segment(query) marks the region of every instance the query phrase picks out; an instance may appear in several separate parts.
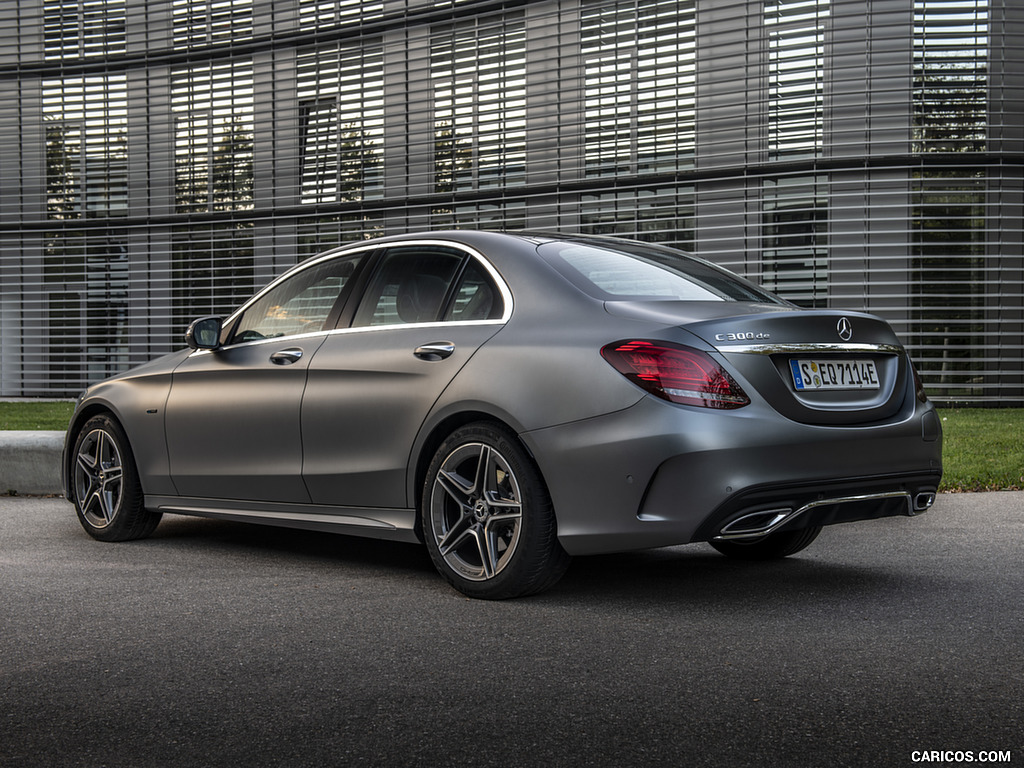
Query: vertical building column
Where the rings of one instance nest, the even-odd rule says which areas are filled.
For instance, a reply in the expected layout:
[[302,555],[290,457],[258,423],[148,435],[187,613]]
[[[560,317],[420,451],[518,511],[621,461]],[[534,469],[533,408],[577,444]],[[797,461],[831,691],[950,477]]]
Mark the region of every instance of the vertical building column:
[[716,4],[698,3],[696,18],[696,49],[698,56],[696,71],[695,164],[698,173],[714,171],[718,178],[698,181],[695,186],[695,253],[756,279],[759,274],[757,254],[757,182],[749,180],[744,168],[759,161],[763,128],[761,43],[762,7],[760,0],[749,0],[745,3]]
[[[526,65],[527,69],[526,100],[526,186],[553,188],[561,182],[574,181],[581,177],[583,165],[584,101],[581,52],[580,4],[555,1],[526,6]],[[559,228],[575,232],[580,227],[579,205],[565,205],[559,194],[551,193],[530,199],[528,220],[530,228]]]
[[[20,259],[0,258],[0,396],[20,396],[22,392],[22,346],[21,287],[22,281]],[[22,250],[21,236],[15,232],[0,232],[0,253],[13,254],[20,254]]]
[[173,24],[170,2],[152,2],[152,0],[126,0],[126,41],[129,54],[144,55],[147,51],[167,49],[173,46]]
[[912,122],[913,53],[913,8],[904,3],[875,0],[866,4],[861,0],[833,0],[831,14],[825,99],[827,140],[827,156],[834,158],[845,157],[858,160],[868,157],[892,156],[901,157],[909,153]]
[[759,162],[764,121],[762,84],[764,75],[762,58],[762,1],[748,0],[745,4],[733,3],[726,4],[698,3],[696,17],[696,47],[698,58],[696,72],[696,166],[698,170],[741,168]]
[[23,192],[26,179],[22,167],[22,145],[27,139],[34,138],[23,135],[21,101],[21,84],[16,80],[0,80],[0,136],[19,139],[12,141],[0,141],[0,225],[15,224],[21,220],[23,208]]
[[35,234],[22,238],[21,245],[20,281],[22,289],[20,299],[20,334],[21,394],[25,396],[45,396],[50,394],[49,355],[49,318],[50,296],[44,283],[43,264],[43,236]]
[[1007,159],[994,170],[986,207],[991,213],[986,262],[986,267],[997,275],[996,297],[988,305],[986,322],[997,329],[1000,395],[1003,400],[1024,400],[1024,300],[1024,213],[1024,167],[1021,162],[1024,145],[1024,55],[1019,38],[1024,30],[1024,4],[1009,1],[990,5],[989,92],[989,150]]
[[301,110],[297,92],[296,51],[293,47],[279,50],[259,52],[253,59],[254,97],[253,173],[253,200],[256,210],[295,206],[301,202],[301,192],[299,158],[301,154]]
[[989,207],[998,216],[991,248],[986,260],[988,268],[996,273],[998,281],[995,300],[990,302],[986,314],[986,322],[996,329],[997,343],[998,375],[997,379],[1001,386],[998,399],[1002,402],[1024,400],[1024,303],[1021,298],[1024,288],[1024,184],[1023,167],[1019,164],[1005,168],[997,189],[990,191],[989,196],[993,202]]
[[22,42],[20,33],[21,29],[19,20],[25,17],[24,4],[13,2],[0,3],[0,65],[15,67],[19,62]]
[[[153,82],[152,73],[144,69],[129,69],[126,73],[126,92],[128,105],[126,123],[128,173],[127,216],[142,218],[153,214],[166,215],[173,211],[173,169],[169,159],[169,149],[172,139],[166,128],[170,120],[169,97],[166,78]],[[155,126],[163,126],[158,132]]]
[[[431,73],[431,30],[429,26],[419,26],[406,29],[389,31],[384,38],[384,187],[389,198],[407,199],[433,194],[434,130]],[[385,210],[385,233],[427,227],[429,223],[429,210],[414,210],[402,206]]]
[[[47,179],[46,128],[43,116],[42,81],[34,78],[21,80],[17,106],[20,111],[20,131],[13,133],[21,139],[17,146],[18,162],[14,167],[19,175],[20,197],[20,220],[41,221],[47,219]],[[6,176],[9,170],[5,167],[2,173]]]
[[130,365],[138,365],[158,355],[165,354],[182,346],[183,339],[174,335],[168,324],[171,313],[170,256],[171,244],[167,228],[130,228],[127,232],[127,244],[131,277],[128,292],[128,322],[130,330],[129,361]]
[[[22,235],[16,230],[23,217],[23,185],[25,180],[22,168],[21,145],[28,138],[21,124],[21,82],[17,79],[0,80],[0,136],[5,137],[0,143],[0,260],[0,396],[21,396],[23,383],[22,374]],[[25,49],[33,43],[32,36],[22,34],[22,30],[30,28],[32,8],[25,4],[0,2],[0,64],[14,66],[33,55]],[[39,13],[42,4],[35,4],[34,12]],[[41,51],[36,51],[34,58],[41,58]]]
[[[44,282],[43,267],[43,234],[35,232],[21,236],[20,255],[15,285],[20,285],[20,296],[15,300],[17,308],[14,329],[18,337],[17,354],[20,371],[19,395],[40,396],[49,394],[49,295]],[[46,133],[44,125],[41,80],[34,78],[21,80],[18,101],[21,115],[20,129],[13,134],[20,139],[18,163],[14,167],[20,175],[20,195],[14,194],[16,202],[20,196],[20,221],[45,222],[47,217],[47,178]],[[4,324],[10,334],[10,319]],[[2,173],[6,176],[9,170],[6,166]],[[11,295],[3,299],[15,299]]]
[[[176,209],[174,156],[175,120],[171,102],[170,71],[167,66],[128,71],[129,217],[167,217],[173,215]],[[133,365],[180,347],[182,340],[172,327],[172,249],[171,228],[162,226],[128,230],[128,246],[132,277],[129,289],[129,322],[131,327],[145,329],[145,339],[134,337],[130,355]],[[169,36],[170,21],[168,13],[161,28],[154,27],[149,34]]]
[[900,325],[907,324],[910,287],[910,230],[911,205],[908,170],[888,170],[884,166],[905,167],[911,152],[913,63],[913,8],[880,0],[866,4],[860,0],[835,0],[832,5],[825,100],[825,156],[841,167],[848,160],[848,169],[833,172],[829,205],[830,306],[869,309]]
[[870,151],[872,141],[870,127],[872,117],[870,99],[879,97],[868,92],[871,69],[871,49],[870,28],[865,29],[863,7],[856,13],[847,4],[839,3],[834,6],[831,22],[828,53],[830,61],[825,89],[825,155],[835,161],[848,158],[851,168],[832,173],[828,243],[830,267],[829,305],[841,308],[856,308],[869,306],[869,282],[866,278],[872,256],[870,244],[872,227],[871,216],[872,205],[869,196],[871,172],[859,166]]
[[[150,68],[141,73],[132,75],[129,80],[129,168],[130,210],[134,216],[139,200],[148,202],[148,215],[157,217],[167,216],[176,212],[176,199],[174,153],[176,120],[171,101],[171,70],[162,66]],[[145,155],[139,156],[130,138],[141,132],[146,132]]]
[[[253,120],[253,203],[256,210],[292,207],[301,204],[301,185],[299,161],[302,151],[302,118],[297,89],[297,51],[293,48],[259,52],[253,58],[254,93]],[[265,284],[287,267],[297,263],[297,232],[294,220],[281,221],[275,220],[258,220],[254,228],[254,281],[257,286]]]

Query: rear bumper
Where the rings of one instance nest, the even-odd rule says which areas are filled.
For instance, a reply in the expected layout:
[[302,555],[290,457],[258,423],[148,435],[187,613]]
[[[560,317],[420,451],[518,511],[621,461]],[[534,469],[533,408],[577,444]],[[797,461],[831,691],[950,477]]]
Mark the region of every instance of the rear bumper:
[[570,554],[593,554],[712,540],[739,519],[756,513],[785,510],[785,516],[770,531],[918,512],[914,502],[936,493],[941,475],[941,432],[932,405],[918,403],[890,423],[861,427],[813,426],[787,420],[762,402],[731,412],[676,406],[648,397],[629,409],[600,417],[523,434],[548,482],[558,522],[560,542]]
[[939,477],[930,475],[870,478],[831,484],[815,484],[811,486],[752,490],[726,502],[705,520],[692,539],[696,541],[721,540],[753,540],[781,530],[790,530],[903,515],[914,516],[928,510],[935,500]]

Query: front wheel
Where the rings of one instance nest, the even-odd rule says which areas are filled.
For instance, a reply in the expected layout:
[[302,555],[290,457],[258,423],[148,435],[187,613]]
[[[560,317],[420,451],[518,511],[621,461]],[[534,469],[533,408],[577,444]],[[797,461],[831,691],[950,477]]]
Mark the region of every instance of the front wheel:
[[161,518],[161,514],[147,511],[143,505],[143,495],[138,473],[127,437],[119,423],[110,416],[101,415],[91,418],[81,429],[74,444],[73,465],[70,469],[72,476],[73,502],[82,526],[92,537],[102,541],[122,541],[142,538],[152,533]]
[[732,558],[750,560],[766,560],[783,558],[801,551],[813,542],[821,531],[821,526],[812,526],[806,528],[789,531],[778,531],[753,540],[721,540],[708,542],[719,552]]
[[424,539],[435,567],[451,585],[470,598],[503,599],[537,593],[552,586],[564,574],[570,559],[557,540],[556,520],[549,495],[539,471],[513,434],[501,425],[481,421],[456,430],[438,449],[430,465],[423,489],[421,510]]

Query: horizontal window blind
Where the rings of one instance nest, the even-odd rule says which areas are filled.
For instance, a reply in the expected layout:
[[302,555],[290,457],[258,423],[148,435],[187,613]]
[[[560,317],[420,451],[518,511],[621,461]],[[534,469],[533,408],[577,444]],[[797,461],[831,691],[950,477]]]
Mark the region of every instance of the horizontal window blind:
[[571,0],[503,3],[480,0],[36,0],[0,14],[0,263],[0,396],[74,396],[84,385],[181,346],[184,329],[196,315],[225,314],[287,266],[341,242],[402,231],[459,227],[558,230],[611,234],[673,244],[740,272],[803,306],[865,309],[889,319],[906,343],[933,398],[948,403],[1024,405],[1024,8],[1010,0],[724,0]]

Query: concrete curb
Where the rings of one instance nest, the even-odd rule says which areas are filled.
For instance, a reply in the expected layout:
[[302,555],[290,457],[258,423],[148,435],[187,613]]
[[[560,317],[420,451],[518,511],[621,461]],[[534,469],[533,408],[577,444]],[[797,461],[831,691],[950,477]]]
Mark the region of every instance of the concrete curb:
[[45,495],[62,493],[60,478],[60,462],[65,436],[64,431],[0,431],[0,494],[22,494]]

